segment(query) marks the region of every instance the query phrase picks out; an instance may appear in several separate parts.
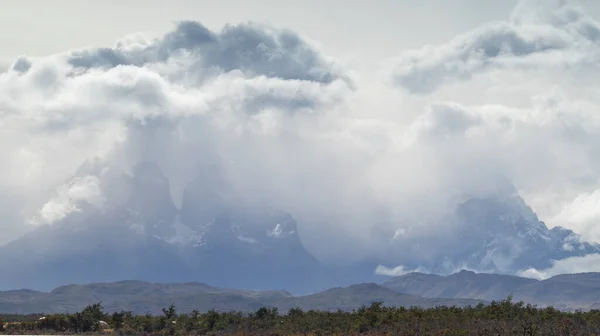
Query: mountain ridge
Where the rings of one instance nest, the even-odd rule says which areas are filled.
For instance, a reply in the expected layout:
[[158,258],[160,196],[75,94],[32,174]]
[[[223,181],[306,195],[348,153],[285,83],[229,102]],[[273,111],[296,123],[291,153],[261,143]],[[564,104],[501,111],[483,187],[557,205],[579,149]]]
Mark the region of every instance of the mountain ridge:
[[414,234],[410,229],[390,231],[396,224],[385,222],[378,237],[381,250],[345,266],[324,264],[306,249],[298,233],[302,228],[291,214],[268,204],[242,198],[225,178],[218,167],[199,165],[196,176],[184,188],[180,208],[174,204],[169,180],[155,161],[141,161],[129,169],[111,166],[98,159],[83,163],[66,187],[78,187],[78,196],[85,187],[91,188],[93,197],[73,198],[58,197],[54,202],[68,200],[70,212],[51,215],[52,221],[0,248],[0,268],[12,270],[0,275],[0,290],[22,286],[34,289],[48,290],[65,283],[83,283],[137,279],[155,282],[179,282],[198,281],[225,288],[248,288],[265,290],[284,288],[296,294],[313,293],[324,288],[383,280],[384,276],[375,272],[380,265],[401,265],[405,269],[425,269],[430,273],[449,274],[458,269],[465,268],[496,273],[514,274],[523,269],[546,269],[555,260],[600,253],[600,245],[582,242],[577,234],[565,228],[548,229],[513,188],[506,188],[486,196],[471,196],[462,201],[437,224],[440,229],[425,235]]
[[489,301],[498,301],[511,296],[515,300],[542,306],[553,306],[558,309],[568,310],[583,309],[591,309],[600,303],[600,273],[592,272],[556,275],[544,280],[540,280],[508,275],[480,273],[469,271],[463,271],[446,276],[440,276],[414,272],[392,278],[386,281],[381,285],[395,291],[430,298],[434,297],[451,298],[468,298]]
[[[385,305],[428,308],[439,306],[473,306],[506,299],[510,296],[515,300],[544,307],[548,306],[567,311],[596,309],[600,304],[600,273],[591,272],[559,275],[543,280],[530,279],[521,277],[461,271],[448,276],[442,276],[415,272],[392,278],[383,283],[361,283],[330,288],[310,294],[296,296],[285,290],[251,290],[220,288],[199,282],[175,283],[157,283],[135,280],[127,280],[115,282],[65,285],[46,292],[23,289],[0,291],[0,313],[57,313],[78,311],[87,305],[102,301],[107,311],[131,310],[136,313],[160,313],[161,309],[173,303],[184,313],[195,309],[206,311],[213,309],[223,311],[236,310],[246,312],[254,311],[261,307],[276,307],[283,311],[298,307],[304,310],[352,310],[379,300]],[[434,286],[430,283],[403,282],[417,287],[406,286],[401,289],[398,285],[400,280],[427,279],[438,281]],[[460,286],[452,291],[443,291],[441,285]],[[435,289],[439,295],[453,293],[453,297],[433,296]],[[507,279],[513,280],[507,284]]]
[[362,284],[333,288],[305,296],[294,296],[285,290],[267,291],[237,290],[214,287],[197,282],[174,284],[164,284],[130,280],[111,283],[98,283],[79,285],[67,285],[56,288],[49,292],[22,290],[0,292],[0,313],[62,313],[79,311],[86,306],[101,301],[107,312],[130,310],[138,314],[152,313],[160,314],[162,308],[175,304],[179,312],[191,312],[194,308],[204,312],[213,309],[220,311],[228,311],[232,310],[250,312],[262,307],[276,307],[283,311],[298,307],[307,310],[312,309],[336,311],[357,309],[374,301],[383,301],[385,305],[406,306],[433,307],[439,305],[448,305],[465,306],[479,304],[482,300],[462,299],[431,299],[399,293],[375,283]]

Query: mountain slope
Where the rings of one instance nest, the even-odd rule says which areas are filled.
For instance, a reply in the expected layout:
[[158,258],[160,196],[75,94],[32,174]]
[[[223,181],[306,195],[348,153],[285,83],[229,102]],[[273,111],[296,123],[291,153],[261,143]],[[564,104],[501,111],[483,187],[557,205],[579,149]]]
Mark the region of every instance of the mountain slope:
[[478,273],[467,271],[463,271],[447,276],[443,276],[419,273],[411,273],[393,278],[385,282],[383,285],[398,292],[428,297],[455,298],[471,298],[485,300],[489,301],[505,299],[519,288],[537,282],[536,280],[514,276],[492,274]]
[[535,303],[541,306],[553,306],[560,309],[569,310],[581,309],[585,310],[592,309],[600,305],[600,273],[581,273],[577,274],[568,274],[558,275],[545,280],[534,283],[518,288],[514,294],[514,299]]
[[463,271],[448,276],[444,276],[416,273],[411,273],[389,279],[382,285],[397,292],[426,297],[463,298],[481,299],[488,301],[505,299],[511,294],[515,300],[542,306],[553,306],[562,310],[585,309],[592,309],[600,303],[600,273],[585,273],[558,275],[542,281],[520,277],[494,274],[479,274],[468,271]]
[[139,164],[132,175],[118,172],[108,178],[100,180],[102,190],[110,203],[100,207],[84,202],[77,204],[78,210],[70,213],[60,220],[49,225],[44,225],[0,249],[0,268],[12,270],[0,276],[0,288],[21,288],[26,287],[45,290],[67,283],[82,283],[128,279],[145,279],[151,281],[184,281],[192,279],[193,273],[168,242],[161,238],[174,232],[171,224],[176,218],[176,208],[170,200],[168,183],[160,171],[152,164]]
[[139,314],[144,314],[148,312],[159,314],[162,308],[176,302],[178,310],[188,312],[194,309],[205,311],[212,309],[226,311],[230,310],[251,311],[259,308],[269,301],[287,297],[290,293],[270,291],[264,292],[242,291],[222,289],[199,283],[171,284],[160,284],[137,281],[123,281],[114,283],[103,283],[84,285],[70,285],[57,288],[50,292],[19,292],[17,296],[14,291],[6,292],[0,292],[0,312],[29,313],[34,312],[57,313],[79,311],[87,305],[102,301],[106,311],[130,310]]
[[448,306],[474,306],[483,301],[480,300],[468,299],[450,299],[426,298],[418,296],[399,293],[393,291],[380,285],[372,283],[367,283],[363,284],[357,284],[342,288],[334,288],[318,293],[306,296],[287,299],[277,305],[285,310],[295,307],[299,307],[305,310],[326,310],[331,311],[342,310],[347,311],[358,308],[363,305],[368,305],[372,302],[377,301],[383,302],[386,306],[400,306],[407,307],[416,306],[426,308],[445,305]]

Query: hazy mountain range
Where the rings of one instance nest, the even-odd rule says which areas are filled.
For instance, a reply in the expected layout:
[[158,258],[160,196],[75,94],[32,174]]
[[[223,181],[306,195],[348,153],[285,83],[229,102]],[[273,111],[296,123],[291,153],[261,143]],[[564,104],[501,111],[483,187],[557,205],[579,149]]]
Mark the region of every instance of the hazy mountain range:
[[[0,276],[0,289],[30,288],[37,290],[48,290],[68,283],[87,283],[135,280],[154,282],[184,282],[199,281],[223,288],[267,290],[285,289],[295,294],[314,293],[327,288],[367,282],[382,282],[386,277],[375,272],[379,265],[402,265],[407,269],[427,269],[430,273],[447,274],[462,268],[498,273],[513,274],[529,268],[544,269],[551,266],[553,260],[599,253],[600,246],[584,242],[572,231],[558,227],[549,230],[511,187],[502,192],[483,197],[470,197],[458,203],[443,219],[453,231],[425,236],[412,235],[410,228],[402,232],[383,232],[381,243],[384,253],[344,266],[322,263],[307,251],[298,235],[299,227],[293,215],[254,200],[242,199],[222,177],[216,167],[204,167],[198,170],[197,177],[184,188],[181,208],[176,207],[171,196],[169,182],[158,165],[151,162],[138,163],[132,170],[118,169],[93,159],[82,166],[64,188],[96,190],[95,197],[69,198],[71,210],[61,213],[53,212],[53,221],[0,248],[0,268],[6,270]],[[411,291],[407,293],[430,296],[428,292]]]
[[327,310],[350,310],[358,308],[363,304],[368,305],[374,301],[380,301],[392,306],[417,306],[426,308],[442,305],[468,306],[478,304],[482,300],[464,299],[444,299],[428,298],[400,293],[374,283],[358,284],[347,287],[331,289],[311,295],[294,297],[288,291],[247,291],[218,288],[199,283],[171,284],[160,284],[135,281],[121,281],[123,282],[82,285],[72,285],[59,287],[50,292],[42,292],[27,290],[20,290],[0,292],[0,313],[35,313],[40,312],[49,313],[72,312],[77,311],[92,303],[102,302],[106,311],[130,310],[138,314],[152,313],[160,314],[162,308],[174,303],[180,312],[191,312],[194,308],[204,312],[213,309],[224,312],[232,310],[247,312],[254,311],[263,306],[278,307],[282,312],[298,306],[306,311],[310,309]]
[[419,273],[411,273],[389,279],[382,285],[395,291],[415,295],[431,298],[470,298],[488,301],[504,299],[511,295],[514,301],[521,301],[542,306],[552,306],[559,309],[569,310],[580,309],[587,310],[600,308],[600,273],[586,273],[558,275],[544,280],[539,280],[507,275],[477,273],[469,271],[463,271],[447,276]]
[[256,291],[219,288],[200,283],[162,284],[134,281],[61,286],[49,292],[18,290],[0,292],[0,313],[56,313],[77,311],[90,304],[101,302],[107,311],[129,310],[139,314],[151,313],[160,314],[162,308],[175,304],[179,312],[189,312],[194,309],[205,311],[212,309],[223,311],[233,310],[246,312],[254,311],[263,306],[276,307],[285,312],[291,308],[299,307],[305,310],[351,310],[378,300],[389,306],[419,307],[452,306],[474,306],[480,303],[487,304],[493,300],[502,300],[512,295],[514,300],[566,310],[585,310],[600,308],[600,273],[588,273],[556,276],[546,280],[540,281],[512,276],[489,274],[478,274],[467,270],[447,276],[412,273],[390,279],[383,284],[365,283],[328,289],[311,295],[295,296],[286,291]]

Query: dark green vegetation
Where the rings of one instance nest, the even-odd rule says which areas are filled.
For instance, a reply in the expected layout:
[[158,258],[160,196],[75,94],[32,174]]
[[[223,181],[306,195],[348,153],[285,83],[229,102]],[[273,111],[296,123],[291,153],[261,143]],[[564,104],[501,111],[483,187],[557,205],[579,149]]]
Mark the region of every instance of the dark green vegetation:
[[58,334],[95,333],[129,335],[353,335],[357,334],[376,335],[572,335],[597,335],[600,331],[600,310],[584,312],[562,312],[553,308],[540,309],[520,302],[514,303],[509,296],[508,300],[494,301],[487,305],[480,304],[474,307],[449,307],[445,306],[427,309],[418,308],[386,307],[379,301],[349,312],[339,311],[333,312],[310,310],[306,311],[299,308],[290,309],[286,314],[280,314],[276,308],[263,307],[251,313],[209,311],[202,314],[197,309],[188,314],[179,314],[173,305],[163,309],[160,315],[136,315],[128,311],[105,313],[101,304],[90,305],[78,313],[49,315],[41,318],[37,315],[20,316],[10,315],[0,315],[0,319],[5,321],[0,328],[1,334]]
[[203,313],[210,310],[251,312],[263,307],[276,307],[283,312],[295,307],[319,310],[335,311],[339,309],[347,311],[369,304],[374,301],[384,301],[386,305],[410,307],[415,306],[426,308],[442,305],[455,306],[477,305],[481,300],[465,299],[446,299],[428,298],[412,295],[402,294],[376,284],[360,284],[342,288],[334,288],[316,294],[295,297],[285,291],[257,291],[226,289],[213,287],[200,283],[170,284],[157,284],[138,281],[121,281],[123,282],[62,286],[48,293],[26,290],[0,292],[0,313],[13,313],[26,314],[39,312],[52,313],[72,313],[78,311],[95,302],[102,302],[107,312],[114,312],[124,310],[139,314],[151,313],[160,314],[163,307],[175,304],[181,312],[189,313],[196,309]]

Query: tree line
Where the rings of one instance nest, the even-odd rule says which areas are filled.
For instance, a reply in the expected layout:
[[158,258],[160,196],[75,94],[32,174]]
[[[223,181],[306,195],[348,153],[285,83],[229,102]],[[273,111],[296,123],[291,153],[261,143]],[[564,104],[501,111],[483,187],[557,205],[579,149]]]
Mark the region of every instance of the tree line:
[[79,312],[68,314],[0,315],[0,334],[79,334],[150,335],[364,335],[525,335],[565,336],[600,335],[600,310],[568,312],[560,311],[551,307],[543,308],[512,301],[511,296],[505,300],[492,302],[487,305],[480,304],[473,307],[439,307],[427,309],[420,308],[388,307],[381,302],[375,302],[349,312],[344,311],[328,312],[294,308],[283,314],[273,307],[263,307],[252,313],[210,311],[203,313],[195,310],[187,314],[179,314],[174,305],[163,309],[160,315],[137,315],[127,311],[105,313],[101,303],[91,305]]

